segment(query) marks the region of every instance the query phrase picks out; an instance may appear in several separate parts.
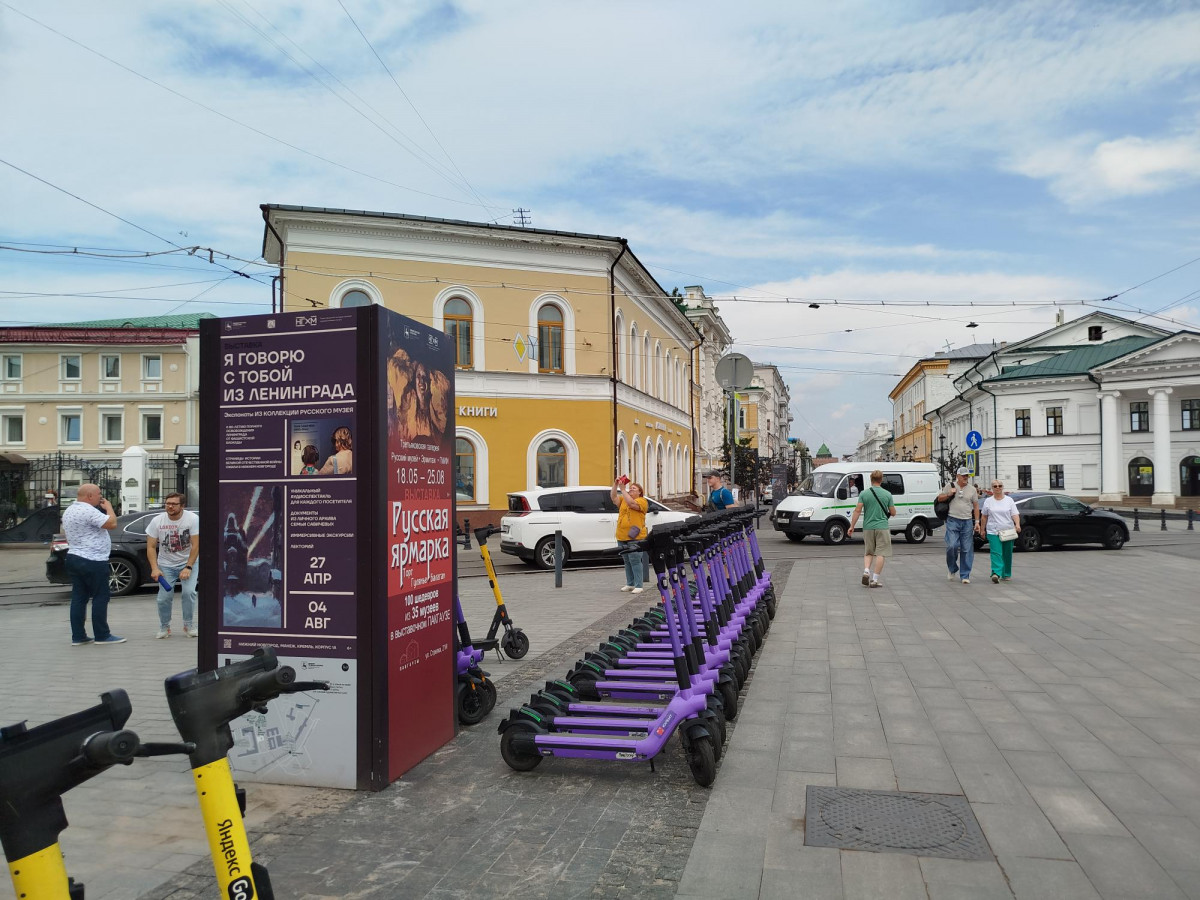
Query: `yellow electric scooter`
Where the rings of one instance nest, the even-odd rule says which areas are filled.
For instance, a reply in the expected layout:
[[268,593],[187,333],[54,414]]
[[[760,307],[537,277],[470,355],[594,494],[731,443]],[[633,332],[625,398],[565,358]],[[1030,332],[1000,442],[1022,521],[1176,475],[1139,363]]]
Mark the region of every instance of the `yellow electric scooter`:
[[265,712],[267,703],[281,694],[329,689],[328,682],[297,682],[292,667],[279,667],[274,649],[261,646],[249,659],[206,672],[191,670],[166,679],[166,693],[172,716],[181,735],[194,746],[189,757],[217,879],[219,896],[228,900],[275,900],[266,868],[252,861],[243,819],[244,796],[235,785],[227,754],[234,744],[229,722],[252,710]]
[[[496,601],[497,608],[486,636],[481,639],[474,639],[470,642],[476,649],[484,651],[493,650],[503,650],[504,654],[515,660],[523,658],[530,648],[530,642],[522,629],[513,626],[498,585],[498,580],[487,544],[487,537],[500,532],[500,528],[496,526],[483,526],[473,530],[488,575],[489,583]],[[497,637],[500,627],[504,629],[503,636]]]
[[0,837],[17,897],[26,900],[84,900],[84,885],[68,877],[58,835],[68,826],[61,795],[116,764],[130,764],[134,757],[194,752],[194,744],[142,744],[134,732],[122,729],[133,711],[126,692],[119,689],[101,694],[101,704],[30,729],[23,722],[0,729]]

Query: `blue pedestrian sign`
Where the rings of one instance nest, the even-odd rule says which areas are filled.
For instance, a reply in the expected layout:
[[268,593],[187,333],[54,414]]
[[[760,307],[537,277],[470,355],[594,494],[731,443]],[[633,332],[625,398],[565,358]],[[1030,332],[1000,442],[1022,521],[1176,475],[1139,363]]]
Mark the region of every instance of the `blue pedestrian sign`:
[[964,451],[964,465],[969,471],[970,477],[978,477],[978,454],[975,450]]
[[966,435],[966,443],[969,449],[974,450],[978,450],[981,446],[983,442],[983,438],[980,432],[973,430]]

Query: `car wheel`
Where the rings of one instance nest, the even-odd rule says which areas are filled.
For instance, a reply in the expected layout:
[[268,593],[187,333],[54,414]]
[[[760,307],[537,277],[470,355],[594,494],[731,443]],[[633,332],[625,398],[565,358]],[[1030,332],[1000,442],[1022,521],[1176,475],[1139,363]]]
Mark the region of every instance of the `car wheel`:
[[847,527],[845,523],[839,520],[833,520],[826,525],[822,535],[823,541],[828,545],[840,544],[846,542],[847,538]]
[[[534,563],[538,568],[545,570],[555,569],[555,540],[553,536],[549,536],[540,540],[535,546]],[[564,565],[569,557],[569,545],[565,538],[562,541],[562,555]]]
[[1104,539],[1104,548],[1112,550],[1118,550],[1122,548],[1127,539],[1124,529],[1119,525],[1113,524],[1106,529]]
[[1017,543],[1018,548],[1024,551],[1036,551],[1041,549],[1043,541],[1040,532],[1035,528],[1031,526],[1026,526],[1021,531]]
[[800,542],[804,540],[806,536],[805,534],[785,533],[786,537],[793,542]]
[[915,519],[906,527],[905,536],[907,542],[916,544],[923,543],[926,539],[928,535],[928,527],[923,519]]
[[140,585],[136,565],[129,560],[118,557],[109,559],[109,582],[110,596],[114,597],[127,595]]

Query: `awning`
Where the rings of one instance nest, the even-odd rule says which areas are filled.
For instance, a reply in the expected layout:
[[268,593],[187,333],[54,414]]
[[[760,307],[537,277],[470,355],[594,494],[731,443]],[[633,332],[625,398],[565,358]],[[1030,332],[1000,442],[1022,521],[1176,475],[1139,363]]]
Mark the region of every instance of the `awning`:
[[28,460],[20,454],[11,452],[7,453],[0,453],[0,463],[8,463],[15,466],[28,464]]

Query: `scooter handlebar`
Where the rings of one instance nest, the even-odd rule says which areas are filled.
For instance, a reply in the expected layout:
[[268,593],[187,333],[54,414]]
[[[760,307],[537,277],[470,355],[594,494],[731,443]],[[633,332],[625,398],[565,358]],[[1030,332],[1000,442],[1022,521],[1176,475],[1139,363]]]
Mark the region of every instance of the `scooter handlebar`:
[[117,730],[119,731],[96,732],[85,739],[80,748],[80,757],[88,766],[96,768],[106,768],[113,765],[130,763],[141,745],[137,734],[129,730]]
[[477,543],[481,545],[485,543],[487,538],[501,531],[500,527],[495,525],[488,525],[472,529]]
[[264,703],[284,693],[295,680],[295,670],[289,666],[282,666],[273,670],[259,673],[249,677],[239,693],[239,700],[253,704]]

